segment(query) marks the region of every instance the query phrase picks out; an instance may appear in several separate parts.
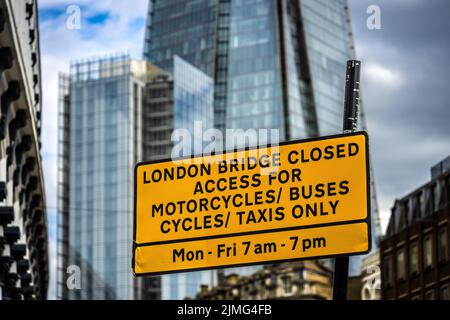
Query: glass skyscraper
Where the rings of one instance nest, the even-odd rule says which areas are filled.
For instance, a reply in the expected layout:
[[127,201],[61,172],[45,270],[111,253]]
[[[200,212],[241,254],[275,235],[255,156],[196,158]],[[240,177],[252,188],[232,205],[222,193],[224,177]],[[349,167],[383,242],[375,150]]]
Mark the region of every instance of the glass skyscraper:
[[[163,69],[171,71],[170,63],[172,55],[178,55],[214,78],[214,124],[217,129],[234,128],[270,128],[279,129],[280,140],[287,140],[339,133],[342,129],[343,107],[346,61],[354,57],[354,51],[347,0],[197,0],[193,1],[173,0],[149,0],[149,6],[144,51],[144,58]],[[374,245],[380,233],[378,213],[375,209],[372,213]],[[351,274],[359,273],[359,259],[351,259]],[[372,208],[377,209],[376,198],[372,197],[373,203]],[[372,184],[372,195],[375,190]]]
[[[186,151],[184,155],[191,154],[201,154],[203,147],[203,136],[194,135],[213,127],[213,100],[214,84],[212,78],[177,56],[174,56],[173,78],[174,78],[174,110],[173,123],[174,129],[184,129],[189,131],[192,136],[192,141],[191,151]],[[181,273],[162,276],[162,299],[183,299],[194,296],[202,283],[212,283],[216,278],[214,271],[199,271],[201,272]],[[195,132],[195,121],[201,121],[201,130]]]
[[[60,146],[60,187],[58,195],[60,200],[58,225],[65,227],[60,230],[66,233],[58,236],[68,242],[61,241],[60,274],[59,296],[63,298],[78,299],[130,299],[134,297],[134,279],[130,271],[130,265],[132,241],[132,197],[133,183],[132,171],[135,164],[141,157],[141,134],[140,127],[146,61],[131,61],[127,55],[76,62],[71,65],[70,76],[61,76],[60,120]],[[66,270],[69,265],[79,266],[81,277],[81,290],[66,290]]]
[[177,56],[174,56],[174,66],[173,71],[174,87],[173,91],[174,109],[173,123],[174,129],[183,129],[189,131],[194,139],[191,150],[184,152],[188,154],[200,154],[203,149],[203,136],[195,136],[195,122],[199,122],[202,130],[197,133],[202,134],[202,131],[213,127],[213,102],[214,84],[212,78],[184,60]]
[[[203,147],[202,131],[213,127],[213,97],[214,87],[212,78],[177,56],[174,56],[171,65],[172,74],[159,75],[147,83],[145,94],[145,102],[143,108],[143,155],[145,160],[165,159],[170,158],[173,145],[182,141],[172,141],[171,136],[175,129],[181,129],[186,133],[190,134],[190,145],[177,156],[195,154],[201,154]],[[149,281],[143,280],[142,288],[145,292],[154,293],[146,296],[146,298],[179,299],[195,296],[201,284],[206,283],[213,283],[217,277],[213,271],[200,271],[202,272],[181,273],[166,275],[159,278],[154,276]],[[198,128],[195,127],[197,121]]]

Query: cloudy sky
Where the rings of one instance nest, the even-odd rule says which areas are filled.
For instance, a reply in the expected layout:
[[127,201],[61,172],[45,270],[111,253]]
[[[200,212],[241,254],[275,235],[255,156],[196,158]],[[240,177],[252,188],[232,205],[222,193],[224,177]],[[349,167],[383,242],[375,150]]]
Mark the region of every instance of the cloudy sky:
[[[450,154],[450,29],[448,14],[450,7],[450,0],[387,0],[383,1],[363,0],[349,0],[357,53],[362,62],[362,91],[367,117],[379,204],[381,213],[382,225],[386,225],[390,209],[395,198],[399,198],[426,182],[430,176],[430,167]],[[381,30],[368,30],[366,23],[368,16],[366,9],[373,4],[379,5],[381,15]]]
[[[51,260],[51,270],[56,270],[55,247],[56,226],[57,140],[57,120],[58,76],[59,72],[69,72],[70,61],[95,56],[104,56],[117,53],[128,53],[132,56],[138,58],[142,56],[142,47],[147,6],[147,0],[103,0],[99,1],[81,0],[39,0],[40,36],[42,70],[43,78],[43,127],[42,136],[43,146],[42,153],[45,179],[48,210],[50,248]],[[71,5],[80,7],[81,19],[80,29],[67,28],[67,21],[74,22],[70,19]],[[50,299],[55,297],[55,283],[53,274],[51,274],[49,291],[48,295]]]
[[[368,124],[378,197],[383,229],[387,223],[390,208],[395,198],[402,196],[429,179],[429,168],[450,153],[450,92],[449,88],[450,62],[450,20],[447,16],[450,8],[450,0],[349,0],[358,58],[363,62],[362,92],[368,120]],[[147,4],[147,0],[40,0],[40,36],[44,95],[43,130],[43,153],[49,221],[50,226],[55,226],[56,209],[57,117],[58,73],[68,71],[70,61],[88,57],[109,55],[113,53],[127,53],[136,58],[141,58]],[[381,13],[381,30],[368,30],[366,22],[369,16],[366,11],[370,5],[378,5]],[[71,18],[66,9],[75,4],[80,8],[81,24],[79,29],[67,28],[67,20]],[[51,247],[54,253],[55,228],[50,229]],[[53,282],[49,296],[54,297]]]

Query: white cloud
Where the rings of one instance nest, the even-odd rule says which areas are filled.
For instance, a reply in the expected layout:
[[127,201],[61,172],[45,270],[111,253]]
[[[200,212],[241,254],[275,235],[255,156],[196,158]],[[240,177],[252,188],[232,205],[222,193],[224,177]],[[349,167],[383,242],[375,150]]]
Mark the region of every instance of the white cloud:
[[367,78],[370,82],[375,83],[386,88],[396,89],[403,85],[404,80],[399,71],[389,68],[380,64],[370,63],[365,66],[362,72],[364,77],[368,77]]
[[109,18],[102,24],[89,25],[83,22],[81,30],[70,30],[66,28],[66,14],[60,15],[54,18],[40,21],[40,27],[43,82],[43,129],[42,133],[43,149],[43,163],[46,182],[46,190],[48,206],[52,207],[56,206],[57,160],[57,138],[58,72],[68,72],[70,61],[86,58],[128,52],[133,58],[141,58],[144,38],[144,30],[143,26],[136,30],[132,22],[138,18],[146,19],[147,0],[133,1],[133,6],[127,1],[99,1],[93,2],[84,0],[74,1],[64,1],[42,0],[40,4],[40,10],[49,9],[53,6],[63,6],[73,4],[79,5],[83,7],[81,14],[88,16],[101,12],[107,11]]

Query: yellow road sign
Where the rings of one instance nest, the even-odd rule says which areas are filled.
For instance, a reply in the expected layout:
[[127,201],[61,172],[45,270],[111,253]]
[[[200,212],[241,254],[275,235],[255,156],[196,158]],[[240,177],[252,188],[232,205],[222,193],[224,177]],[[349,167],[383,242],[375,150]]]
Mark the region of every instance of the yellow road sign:
[[133,260],[132,265],[135,276],[223,267],[346,255],[362,254],[370,251],[370,209],[368,153],[368,138],[365,132],[359,132],[283,143],[278,146],[268,146],[246,149],[211,155],[195,156],[187,158],[139,163],[135,169],[135,198]]

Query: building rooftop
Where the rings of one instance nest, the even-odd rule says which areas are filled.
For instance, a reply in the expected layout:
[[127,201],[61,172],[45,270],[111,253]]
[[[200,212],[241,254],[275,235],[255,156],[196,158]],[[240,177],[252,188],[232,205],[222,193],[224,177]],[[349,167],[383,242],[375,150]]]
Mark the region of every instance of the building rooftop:
[[404,229],[415,222],[425,219],[436,212],[445,205],[445,198],[450,196],[449,192],[450,188],[450,155],[431,168],[431,180],[403,197],[395,200],[385,237],[389,237],[394,234]]

